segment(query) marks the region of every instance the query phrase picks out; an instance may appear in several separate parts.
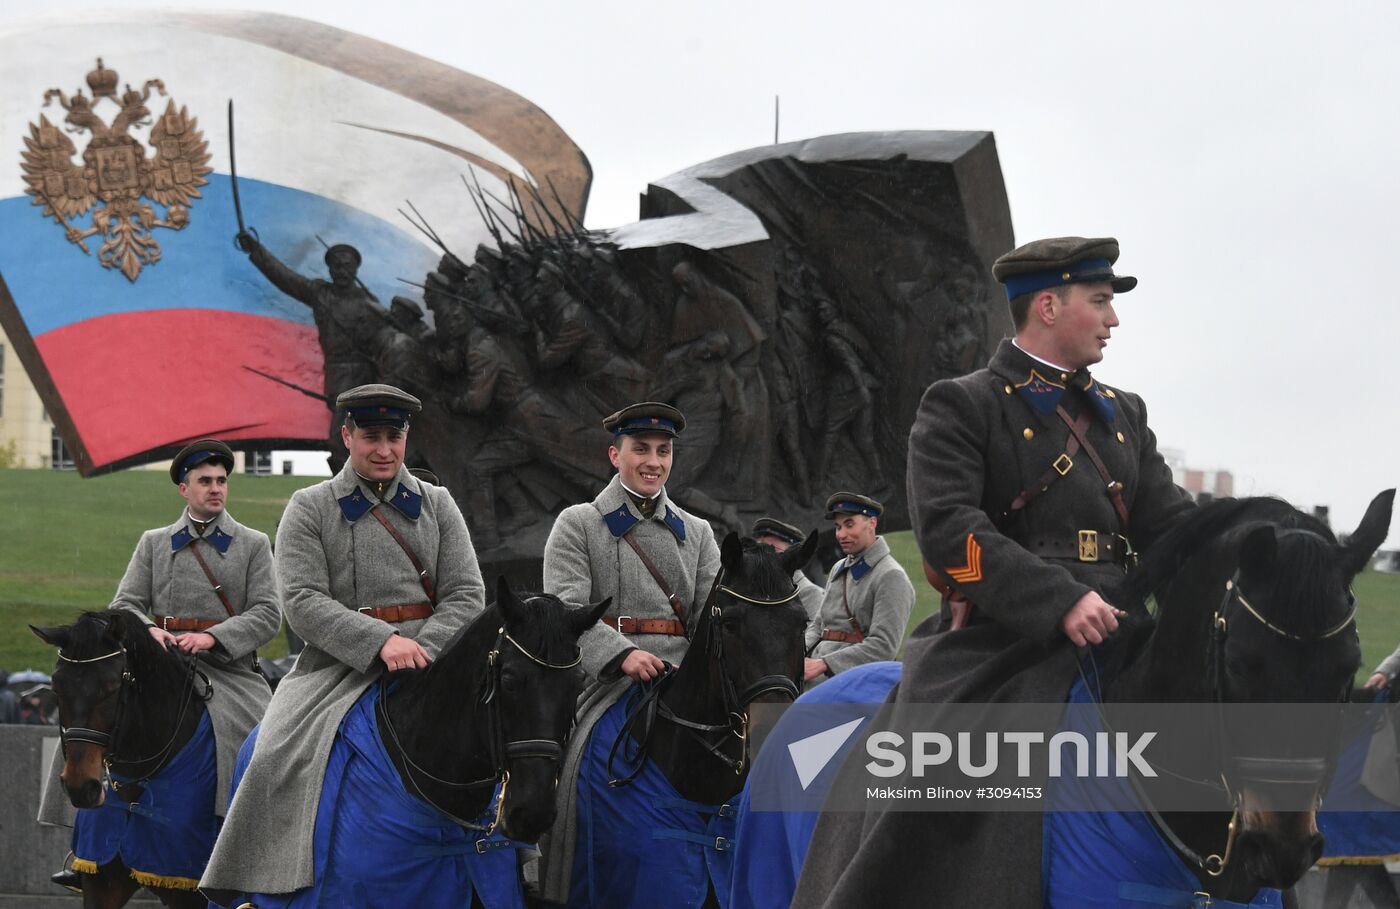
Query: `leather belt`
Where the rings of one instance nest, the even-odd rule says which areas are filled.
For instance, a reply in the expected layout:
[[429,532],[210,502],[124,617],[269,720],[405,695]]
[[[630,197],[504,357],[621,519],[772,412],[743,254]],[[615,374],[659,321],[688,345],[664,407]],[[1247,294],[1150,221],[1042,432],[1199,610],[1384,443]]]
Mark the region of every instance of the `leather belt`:
[[605,616],[602,622],[623,634],[655,634],[686,637],[687,633],[686,626],[676,619],[639,619],[628,616]]
[[1061,559],[1092,563],[1108,562],[1121,565],[1126,563],[1128,556],[1128,543],[1120,534],[1093,530],[1082,530],[1063,534],[1034,535],[1022,544],[1030,553],[1044,558]]
[[388,623],[396,623],[427,618],[433,615],[434,611],[433,607],[429,602],[381,607],[361,607],[356,611]]
[[224,620],[213,620],[154,615],[153,618],[156,626],[170,632],[203,632],[221,623]]
[[862,643],[865,639],[864,635],[858,632],[847,632],[836,630],[824,630],[821,635],[821,640],[857,644]]

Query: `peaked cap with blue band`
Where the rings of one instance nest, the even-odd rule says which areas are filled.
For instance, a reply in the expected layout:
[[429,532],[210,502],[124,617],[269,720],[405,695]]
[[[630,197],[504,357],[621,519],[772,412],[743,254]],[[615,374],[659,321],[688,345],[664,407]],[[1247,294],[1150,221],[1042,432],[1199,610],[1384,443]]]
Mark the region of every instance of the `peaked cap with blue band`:
[[1021,246],[999,257],[993,264],[993,277],[1004,285],[1009,301],[1025,294],[1076,283],[1110,283],[1115,293],[1126,293],[1137,285],[1136,277],[1115,275],[1112,267],[1119,257],[1119,244],[1115,238],[1058,237],[1039,240]]
[[837,492],[827,499],[825,519],[830,520],[835,519],[838,514],[858,514],[870,517],[879,517],[885,508],[881,503],[871,498],[854,493],[846,492]]
[[765,516],[755,521],[750,531],[751,537],[758,538],[764,536],[774,537],[791,545],[800,545],[806,540],[806,534],[794,525],[788,524],[771,517]]
[[387,426],[406,431],[411,415],[421,411],[422,403],[418,398],[391,385],[374,383],[354,387],[340,394],[336,400],[336,412],[353,420],[356,426],[362,428]]
[[626,434],[660,433],[676,437],[685,429],[686,422],[685,417],[676,407],[660,402],[640,402],[628,406],[608,416],[603,422],[604,429],[615,436]]
[[172,461],[169,471],[172,482],[178,484],[182,482],[189,471],[203,464],[211,462],[223,465],[230,474],[234,467],[234,453],[228,445],[216,439],[201,439],[187,445],[178,452]]

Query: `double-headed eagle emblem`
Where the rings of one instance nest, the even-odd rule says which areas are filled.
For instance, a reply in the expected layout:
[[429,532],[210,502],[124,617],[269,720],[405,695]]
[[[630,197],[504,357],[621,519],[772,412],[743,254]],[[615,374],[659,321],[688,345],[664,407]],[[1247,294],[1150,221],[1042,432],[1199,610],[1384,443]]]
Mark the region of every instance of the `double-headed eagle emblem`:
[[[96,69],[86,75],[90,98],[80,89],[70,98],[57,88],[44,94],[45,108],[55,100],[67,111],[62,131],[41,114],[37,124],[31,122],[22,157],[26,191],[43,213],[65,228],[67,239],[91,255],[86,238],[101,235],[98,259],[103,267],[118,270],[134,283],[143,268],[160,260],[161,248],[151,232],[156,228],[183,229],[189,222],[189,210],[210,172],[208,146],[189,111],[170,100],[164,113],[154,122],[147,104],[154,88],[164,98],[167,90],[160,79],[150,79],[138,91],[129,84],[119,97],[117,72],[104,67],[99,57]],[[157,152],[149,159],[141,142],[129,134],[131,128],[149,126],[148,144]],[[66,133],[91,135],[80,162],[75,162],[76,146]],[[104,121],[96,111],[105,98],[120,108],[111,122]],[[79,224],[91,210],[90,227]]]

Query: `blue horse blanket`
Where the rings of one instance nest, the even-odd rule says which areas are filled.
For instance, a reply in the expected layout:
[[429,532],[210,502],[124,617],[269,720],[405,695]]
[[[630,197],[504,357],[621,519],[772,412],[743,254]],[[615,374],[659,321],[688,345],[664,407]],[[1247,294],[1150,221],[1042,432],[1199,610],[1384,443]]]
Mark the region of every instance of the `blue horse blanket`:
[[[648,758],[632,783],[618,787],[608,787],[607,756],[621,729],[628,709],[643,695],[643,686],[635,686],[595,724],[581,762],[578,780],[577,836],[568,906],[578,909],[651,909],[661,904],[670,909],[700,909],[712,885],[721,909],[727,909],[735,833],[733,805],[704,805],[682,799],[660,769]],[[620,774],[625,763],[620,756],[615,766]]]
[[[736,802],[738,847],[734,857],[729,909],[769,909],[787,906],[791,903],[819,812],[763,811],[750,809],[750,788],[780,781],[779,774],[795,774],[786,745],[809,734],[807,729],[797,728],[785,718],[776,725],[758,756],[753,769]],[[900,681],[902,663],[889,661],[865,664],[839,674],[800,696],[797,704],[883,704],[892,688]],[[854,734],[810,786],[817,787],[844,762],[844,757],[860,740]]]
[[[77,811],[71,840],[75,871],[95,874],[99,867],[120,857],[134,879],[145,886],[194,890],[206,866],[221,824],[215,812],[216,752],[211,719],[206,711],[191,738],[157,775],[142,784],[143,792],[135,802],[127,803],[108,786],[102,807]],[[119,785],[131,781],[113,774]]]
[[[1093,909],[1097,907],[1222,907],[1282,907],[1282,898],[1279,890],[1261,889],[1250,903],[1244,904],[1199,895],[1199,879],[1167,844],[1144,811],[1054,811],[1055,805],[1110,805],[1141,804],[1128,779],[1114,777],[1085,780],[1069,775],[1052,781],[1047,793],[1047,812],[1044,817],[1043,868],[1045,906],[1049,909]],[[1065,726],[1091,737],[1102,728],[1093,711],[1068,711]],[[1082,679],[1071,688],[1069,704],[1089,704],[1094,701]]]
[[[323,906],[338,909],[390,909],[470,906],[474,893],[488,909],[524,909],[523,887],[518,870],[516,850],[525,846],[493,833],[490,837],[462,828],[407,791],[380,738],[374,716],[380,688],[371,685],[346,715],[331,751],[316,817],[313,844],[317,882],[291,894],[255,894],[250,897],[261,909],[306,909]],[[257,728],[241,748],[230,787],[235,791],[252,755]],[[478,822],[485,824],[494,813],[494,805]]]
[[[1325,839],[1323,864],[1358,864],[1391,861],[1400,856],[1400,809],[1372,795],[1361,783],[1362,774],[1376,729],[1372,727],[1367,733],[1348,743],[1341,751],[1334,779],[1318,815],[1318,827]],[[1389,707],[1388,691],[1379,691],[1375,703]],[[1380,735],[1392,735],[1389,727],[1382,727]]]

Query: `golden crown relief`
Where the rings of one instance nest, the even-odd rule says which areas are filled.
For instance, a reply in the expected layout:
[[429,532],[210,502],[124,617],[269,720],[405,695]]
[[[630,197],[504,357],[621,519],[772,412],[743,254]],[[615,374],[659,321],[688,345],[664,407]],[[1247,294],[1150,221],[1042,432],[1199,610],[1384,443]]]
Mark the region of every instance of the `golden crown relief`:
[[[159,261],[162,248],[151,232],[156,228],[182,229],[189,223],[190,209],[210,173],[208,145],[190,112],[170,99],[163,114],[154,122],[148,105],[153,89],[162,97],[168,96],[162,79],[149,79],[138,90],[129,85],[118,95],[118,74],[97,59],[97,67],[86,76],[90,97],[80,88],[70,97],[58,88],[45,91],[44,108],[56,101],[66,112],[61,131],[41,113],[37,124],[31,122],[21,159],[27,195],[64,229],[68,240],[90,255],[87,238],[101,236],[97,257],[103,267],[118,270],[134,283],[143,268]],[[156,152],[148,159],[144,145],[128,131],[150,125],[148,143]],[[78,148],[68,134],[91,136],[78,161],[73,160]],[[110,122],[103,119],[96,110],[106,101],[119,108]],[[90,227],[77,223],[92,211]]]

